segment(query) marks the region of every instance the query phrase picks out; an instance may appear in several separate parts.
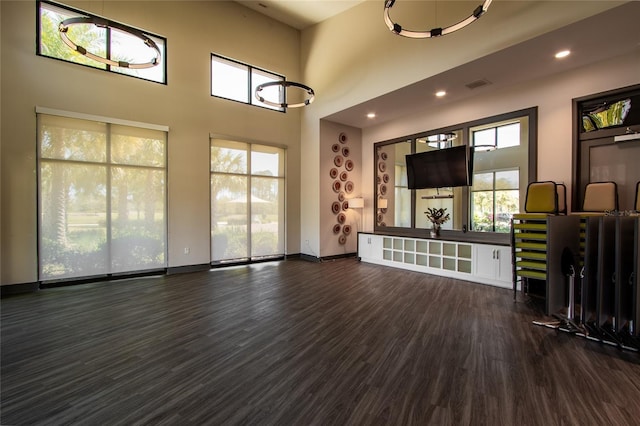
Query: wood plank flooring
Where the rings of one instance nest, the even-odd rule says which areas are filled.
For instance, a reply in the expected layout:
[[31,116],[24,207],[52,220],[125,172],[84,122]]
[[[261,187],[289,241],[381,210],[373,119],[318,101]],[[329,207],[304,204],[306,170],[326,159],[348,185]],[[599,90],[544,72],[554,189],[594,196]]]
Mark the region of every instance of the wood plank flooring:
[[320,264],[294,260],[177,275],[133,279],[43,290],[37,293],[9,297],[1,300],[1,425],[202,425],[636,425],[640,423],[640,355],[530,324],[532,320],[544,318],[539,308],[523,300],[513,303],[511,291],[344,259]]

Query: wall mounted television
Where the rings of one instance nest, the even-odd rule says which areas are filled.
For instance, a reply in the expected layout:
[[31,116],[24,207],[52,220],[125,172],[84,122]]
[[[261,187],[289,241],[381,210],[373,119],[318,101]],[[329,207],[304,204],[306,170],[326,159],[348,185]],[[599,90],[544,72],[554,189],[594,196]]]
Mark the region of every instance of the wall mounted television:
[[472,151],[468,145],[463,145],[450,148],[440,149],[424,152],[414,154],[406,155],[407,174],[408,182],[408,189],[418,189],[467,186],[472,185],[473,159]]

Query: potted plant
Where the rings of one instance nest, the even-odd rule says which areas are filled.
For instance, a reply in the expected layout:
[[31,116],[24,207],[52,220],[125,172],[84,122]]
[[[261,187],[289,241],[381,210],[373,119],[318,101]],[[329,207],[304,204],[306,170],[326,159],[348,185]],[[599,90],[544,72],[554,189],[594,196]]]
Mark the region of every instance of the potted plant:
[[432,238],[438,237],[440,234],[441,225],[449,220],[450,216],[446,211],[446,208],[429,208],[425,213],[428,219],[432,224],[432,228],[430,232]]

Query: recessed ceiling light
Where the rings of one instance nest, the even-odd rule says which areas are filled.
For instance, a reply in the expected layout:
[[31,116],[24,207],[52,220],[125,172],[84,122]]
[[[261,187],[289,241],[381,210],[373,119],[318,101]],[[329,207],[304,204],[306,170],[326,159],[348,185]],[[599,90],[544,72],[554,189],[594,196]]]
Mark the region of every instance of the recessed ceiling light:
[[369,113],[368,112],[367,117],[371,119],[371,118],[375,118],[376,116],[376,114],[374,113]]
[[435,96],[440,97],[444,97],[446,95],[446,91],[442,90],[437,92],[436,91]]
[[568,50],[562,50],[564,51],[560,51],[555,54],[555,58],[559,58],[557,59],[563,58],[569,56],[571,52]]

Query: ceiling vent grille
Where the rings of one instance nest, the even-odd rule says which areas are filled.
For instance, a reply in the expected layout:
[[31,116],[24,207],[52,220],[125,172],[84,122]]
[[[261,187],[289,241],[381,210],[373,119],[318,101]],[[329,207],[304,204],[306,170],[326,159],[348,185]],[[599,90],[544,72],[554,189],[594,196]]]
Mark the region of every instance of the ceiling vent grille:
[[481,79],[469,83],[465,85],[468,88],[472,90],[487,85],[492,84],[489,80],[485,79]]

